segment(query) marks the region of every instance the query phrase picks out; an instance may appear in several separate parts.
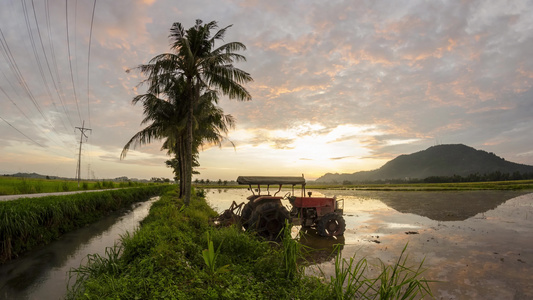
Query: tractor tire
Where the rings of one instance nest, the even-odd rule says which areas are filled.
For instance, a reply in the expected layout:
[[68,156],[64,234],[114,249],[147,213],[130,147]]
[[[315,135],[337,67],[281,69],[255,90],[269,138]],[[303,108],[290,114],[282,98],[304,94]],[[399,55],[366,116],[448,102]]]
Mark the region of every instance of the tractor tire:
[[333,213],[328,213],[319,220],[317,224],[317,232],[322,236],[327,237],[338,236],[343,235],[346,227],[345,221],[341,214]]
[[253,213],[249,223],[250,225],[248,229],[255,231],[260,236],[271,241],[279,241],[282,237],[282,232],[285,226],[285,222],[289,220],[289,212],[285,207],[276,202],[268,202],[258,206]]
[[250,202],[246,203],[242,210],[241,215],[241,223],[243,227],[247,230],[250,224],[250,220],[253,212],[253,208],[252,201],[248,201]]

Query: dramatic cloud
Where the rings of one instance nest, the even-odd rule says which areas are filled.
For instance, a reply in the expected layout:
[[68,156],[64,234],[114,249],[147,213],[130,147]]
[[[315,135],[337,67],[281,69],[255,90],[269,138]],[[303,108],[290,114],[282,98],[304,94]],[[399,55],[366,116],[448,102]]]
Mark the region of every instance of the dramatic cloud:
[[220,104],[226,113],[236,117],[237,125],[221,148],[206,146],[200,156],[202,179],[234,179],[237,175],[258,174],[305,175],[313,179],[327,172],[351,172],[374,169],[398,155],[422,150],[436,143],[461,143],[497,154],[510,161],[532,164],[533,64],[530,53],[533,46],[533,3],[525,1],[287,1],[172,1],[168,0],[98,1],[93,19],[91,1],[76,4],[62,1],[32,2],[26,0],[3,3],[0,12],[0,118],[0,152],[0,172],[32,171],[67,177],[74,173],[81,123],[93,130],[84,146],[82,161],[98,177],[124,176],[146,178],[157,176],[172,177],[171,172],[164,164],[166,157],[159,143],[131,151],[123,162],[119,160],[122,147],[141,128],[142,106],[131,106],[131,98],[144,91],[143,76],[134,68],[158,54],[169,51],[168,33],[173,22],[181,22],[186,29],[197,19],[217,21],[222,28],[231,24],[224,42],[238,41],[247,45],[246,61],[237,64],[252,75],[254,82],[246,86],[254,99],[249,102],[222,100]]

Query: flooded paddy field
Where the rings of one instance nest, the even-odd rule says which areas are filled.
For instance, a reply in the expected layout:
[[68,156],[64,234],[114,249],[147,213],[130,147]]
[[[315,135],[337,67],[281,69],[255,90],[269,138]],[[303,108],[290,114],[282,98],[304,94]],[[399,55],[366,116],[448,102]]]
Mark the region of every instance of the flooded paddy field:
[[[334,260],[330,255],[336,244],[340,244],[343,257],[367,258],[369,264],[368,275],[379,270],[380,261],[393,265],[407,244],[408,264],[416,267],[424,260],[425,279],[440,281],[429,284],[436,299],[533,299],[533,193],[521,191],[473,191],[427,192],[336,190],[311,190],[314,196],[335,196],[339,199],[344,199],[344,217],[346,221],[346,231],[344,236],[336,239],[319,237],[313,232],[302,233],[301,243],[318,250],[308,259],[316,262],[306,269],[306,273],[329,278],[334,272]],[[245,189],[230,189],[226,190],[208,189],[207,200],[219,213],[229,207],[233,201],[243,202],[250,193]]]

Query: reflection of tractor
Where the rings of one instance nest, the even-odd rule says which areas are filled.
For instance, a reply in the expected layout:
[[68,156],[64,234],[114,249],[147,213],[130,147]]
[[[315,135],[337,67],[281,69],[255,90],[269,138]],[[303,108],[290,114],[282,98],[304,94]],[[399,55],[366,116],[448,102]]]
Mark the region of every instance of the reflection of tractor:
[[[245,229],[254,231],[267,239],[272,240],[276,239],[283,228],[287,219],[290,222],[294,225],[300,225],[303,227],[315,227],[318,233],[322,236],[338,236],[343,235],[345,228],[345,222],[342,216],[344,204],[342,200],[337,201],[336,198],[322,197],[311,197],[311,191],[305,197],[305,178],[299,177],[243,176],[238,176],[237,183],[244,185],[248,185],[253,194],[247,197],[248,201],[243,207],[240,215],[242,224]],[[283,197],[277,196],[281,191],[283,185],[287,185],[291,186],[291,190],[286,193]],[[295,195],[294,190],[296,185],[301,185],[301,194],[299,197]],[[282,200],[288,200],[292,207],[290,211],[282,204]],[[269,189],[271,185],[278,186],[278,190],[271,196]],[[266,185],[266,191],[262,194],[261,187]]]

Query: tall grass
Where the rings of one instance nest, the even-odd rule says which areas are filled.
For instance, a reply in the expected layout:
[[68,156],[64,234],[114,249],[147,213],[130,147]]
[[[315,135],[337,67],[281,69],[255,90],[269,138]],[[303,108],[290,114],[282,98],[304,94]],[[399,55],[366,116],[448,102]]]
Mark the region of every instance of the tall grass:
[[432,298],[433,296],[429,287],[429,283],[434,281],[425,279],[422,275],[424,271],[423,266],[423,260],[418,266],[414,267],[408,266],[408,254],[406,256],[407,244],[403,249],[396,263],[392,265],[387,265],[380,260],[380,265],[381,271],[377,277],[373,278],[367,276],[368,261],[364,258],[356,260],[355,255],[347,260],[342,258],[341,253],[339,248],[335,260],[335,268],[334,276],[330,276],[330,280],[327,289],[331,291],[332,298],[340,300],[349,299],[423,299],[427,296]]
[[349,260],[343,259],[341,254],[340,247],[336,247],[337,254],[335,258],[335,269],[334,276],[330,276],[329,287],[333,299],[357,299],[366,298],[371,287],[368,286],[368,281],[364,275],[367,268],[367,261],[363,258],[356,261],[354,257],[350,257]]
[[425,295],[433,297],[429,286],[429,282],[433,282],[422,277],[424,270],[422,267],[424,260],[416,267],[408,267],[407,263],[408,257],[406,254],[407,244],[402,251],[396,263],[392,266],[388,266],[381,262],[381,267],[382,271],[378,277],[371,283],[372,288],[378,292],[376,294],[379,299],[415,299],[424,298]]
[[136,188],[89,193],[84,193],[65,196],[50,196],[38,198],[26,198],[10,201],[0,202],[0,264],[39,245],[45,244],[56,239],[62,234],[95,221],[112,211],[114,211],[132,203],[145,200],[152,195],[160,193],[164,186]]

